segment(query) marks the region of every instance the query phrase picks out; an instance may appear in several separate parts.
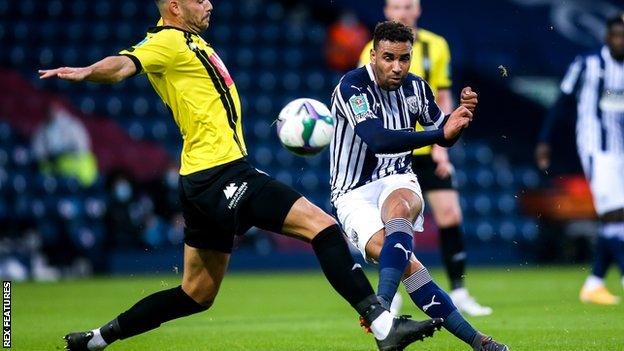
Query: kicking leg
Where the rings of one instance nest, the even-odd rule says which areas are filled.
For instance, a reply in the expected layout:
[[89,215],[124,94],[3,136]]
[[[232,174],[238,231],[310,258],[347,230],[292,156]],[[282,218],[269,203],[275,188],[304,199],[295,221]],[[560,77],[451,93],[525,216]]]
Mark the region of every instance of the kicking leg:
[[212,305],[217,294],[228,264],[230,254],[204,249],[198,249],[185,245],[184,254],[184,271],[182,285],[175,288],[158,292],[144,298],[110,322],[100,328],[87,332],[68,334],[65,338],[67,342],[67,349],[73,351],[87,351],[102,350],[114,341],[131,337],[159,327],[162,323],[206,310]]
[[413,247],[413,224],[414,220],[422,210],[422,203],[420,198],[415,193],[408,189],[399,189],[392,192],[383,203],[381,211],[382,220],[385,226],[384,230],[385,236],[380,254],[377,255],[379,264],[379,281],[377,294],[382,304],[385,308],[389,309],[394,296],[395,295],[402,276],[409,262]]
[[356,264],[352,257],[342,231],[334,219],[304,198],[300,196],[293,204],[283,222],[282,233],[311,243],[318,260],[326,277],[335,290],[362,316],[371,327],[380,350],[393,350],[402,349],[416,340],[421,340],[425,337],[433,335],[435,330],[440,328],[442,319],[434,319],[421,322],[414,321],[404,318],[395,318],[385,309],[380,304],[366,276],[360,266]]
[[[435,318],[444,318],[443,326],[459,339],[465,342],[475,350],[479,351],[483,350],[492,351],[503,351],[508,350],[506,346],[498,343],[473,328],[462,316],[452,302],[450,298],[432,279],[425,267],[412,254],[403,275],[403,282],[407,291],[414,303],[430,317]],[[384,244],[384,234],[382,230],[373,236],[366,246],[367,256],[375,259],[379,257],[382,251]]]

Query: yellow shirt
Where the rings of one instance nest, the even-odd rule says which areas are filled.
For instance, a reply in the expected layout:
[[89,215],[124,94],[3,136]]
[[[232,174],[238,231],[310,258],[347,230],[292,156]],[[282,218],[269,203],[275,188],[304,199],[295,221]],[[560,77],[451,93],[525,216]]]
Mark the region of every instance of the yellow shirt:
[[198,35],[171,26],[157,26],[149,30],[145,39],[138,44],[119,53],[131,58],[137,67],[137,73],[145,73],[154,89],[171,111],[182,135],[183,141],[180,174],[185,175],[211,168],[236,160],[247,155],[242,129],[240,99],[233,81],[227,69],[215,51]]
[[[417,32],[418,34],[413,46],[412,59],[410,68],[410,72],[425,79],[429,84],[434,94],[437,95],[437,91],[441,89],[450,89],[452,83],[450,75],[450,51],[447,43],[444,38],[429,31],[419,28]],[[363,50],[360,59],[360,67],[370,62],[370,52],[373,46],[373,42],[371,40]],[[427,146],[414,151],[414,155],[423,155],[431,152],[431,146]],[[417,125],[415,130],[424,130],[421,126]]]

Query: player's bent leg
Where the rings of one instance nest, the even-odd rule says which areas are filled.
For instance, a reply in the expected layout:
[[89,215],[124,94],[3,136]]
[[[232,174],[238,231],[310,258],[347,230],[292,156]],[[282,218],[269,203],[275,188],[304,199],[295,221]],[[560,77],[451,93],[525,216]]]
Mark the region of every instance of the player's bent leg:
[[379,300],[385,308],[390,309],[392,301],[396,293],[404,271],[408,264],[413,248],[413,223],[415,219],[422,211],[422,200],[416,193],[409,189],[401,188],[393,191],[384,199],[381,208],[381,217],[384,224],[384,236],[381,250],[377,256],[379,264],[379,283],[377,293]]
[[182,285],[175,288],[158,292],[148,296],[138,302],[128,310],[122,313],[118,317],[101,327],[87,332],[71,333],[65,336],[68,350],[77,351],[87,351],[102,350],[115,341],[131,337],[159,327],[163,323],[178,318],[204,311],[212,305],[226,270],[230,254],[206,249],[198,249],[185,245],[184,258],[184,272]]
[[333,287],[344,299],[348,301],[365,320],[372,325],[377,339],[383,339],[387,337],[392,325],[392,317],[379,303],[369,282],[360,266],[356,264],[351,255],[341,230],[334,219],[301,196],[293,205],[284,221],[282,232],[286,235],[298,238],[310,242],[318,259],[325,276]]
[[[255,223],[270,224],[265,228],[310,242],[326,277],[332,286],[370,325],[380,350],[400,350],[416,340],[432,335],[435,330],[440,328],[442,320],[430,320],[418,322],[403,318],[395,318],[381,306],[366,276],[360,266],[356,264],[349,250],[341,229],[333,218],[288,187],[276,181],[270,181],[257,195],[248,212]],[[269,213],[266,209],[268,203],[274,203],[279,212],[285,212],[287,214]],[[281,221],[281,228],[270,227]],[[277,198],[288,200],[275,204]],[[282,219],[270,221],[269,217]]]
[[466,255],[464,239],[464,235],[461,228],[462,218],[461,208],[459,202],[459,193],[454,189],[435,189],[426,193],[426,196],[439,230],[440,245],[443,261],[451,287],[450,295],[453,302],[461,312],[471,316],[484,316],[489,315],[493,312],[490,307],[480,305],[469,293],[465,286],[464,280],[466,268]]
[[304,197],[300,197],[291,207],[284,221],[282,229],[282,233],[305,241],[310,242],[320,233],[327,228],[337,224],[335,219],[323,211]]
[[[427,270],[417,258],[412,254],[408,264],[403,274],[403,282],[409,295],[416,305],[431,318],[444,318],[443,326],[454,335],[471,346],[473,350],[482,351],[503,351],[508,350],[506,346],[495,341],[491,338],[475,330],[462,316],[456,308],[450,298],[432,279]],[[384,240],[384,234],[382,230],[373,236],[368,242],[366,246],[366,256],[376,260],[381,253]]]
[[184,252],[184,270],[181,289],[198,304],[207,308],[211,307],[218,292],[229,262],[230,254],[208,249],[198,249],[185,245]]

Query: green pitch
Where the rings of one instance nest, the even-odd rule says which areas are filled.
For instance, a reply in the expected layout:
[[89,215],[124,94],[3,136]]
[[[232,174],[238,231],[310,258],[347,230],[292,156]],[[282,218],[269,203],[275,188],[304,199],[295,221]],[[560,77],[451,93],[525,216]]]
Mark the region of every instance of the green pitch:
[[[226,277],[215,305],[208,312],[167,323],[155,331],[115,344],[106,350],[157,351],[178,350],[375,350],[374,339],[360,330],[356,315],[333,291],[318,272],[299,273],[272,273],[232,274]],[[608,307],[582,305],[577,299],[578,289],[587,273],[581,268],[514,269],[471,270],[468,279],[470,291],[482,302],[494,308],[494,316],[469,319],[480,329],[507,343],[513,350],[563,351],[600,350],[610,351],[624,350],[624,306]],[[149,293],[178,285],[180,276],[142,277],[108,278],[48,284],[13,284],[13,349],[18,350],[60,350],[63,344],[61,338],[65,332],[81,330],[101,325]],[[408,350],[470,350],[443,330],[424,342],[417,343]],[[609,289],[621,296],[623,291],[618,278],[613,271],[609,280]],[[425,316],[406,299],[404,312],[421,319]],[[437,270],[436,279],[446,287],[446,280]]]

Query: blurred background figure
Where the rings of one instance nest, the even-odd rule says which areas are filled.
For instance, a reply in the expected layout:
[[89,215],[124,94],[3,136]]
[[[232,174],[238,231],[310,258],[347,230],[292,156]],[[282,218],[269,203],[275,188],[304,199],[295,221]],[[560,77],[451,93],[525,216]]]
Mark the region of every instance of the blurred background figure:
[[53,102],[49,110],[48,119],[42,123],[32,137],[32,148],[43,174],[54,174],[60,176],[77,179],[83,187],[89,187],[94,183],[98,175],[97,162],[95,157],[91,150],[91,140],[85,127],[80,121],[61,105]]
[[369,40],[371,36],[369,31],[365,25],[359,21],[355,13],[348,11],[342,14],[336,22],[329,26],[327,34],[327,42],[325,48],[327,63],[330,68],[343,71],[352,68],[358,63],[360,52]]
[[[453,180],[454,168],[450,161],[447,149],[438,145],[433,145],[414,150],[412,160],[412,168],[418,179],[432,213],[439,232],[439,239],[442,258],[450,284],[450,296],[460,311],[471,316],[482,316],[491,314],[493,309],[481,305],[471,296],[465,286],[466,254],[462,224],[462,214],[457,190]],[[444,38],[429,31],[418,27],[418,20],[423,12],[419,0],[385,0],[384,14],[387,19],[400,22],[413,29],[415,40],[413,47],[410,72],[424,78],[430,86],[443,113],[449,114],[453,111],[454,103],[451,97],[451,60],[449,46]],[[374,44],[370,41],[361,53],[360,66],[370,62],[370,52]],[[415,125],[416,130],[425,130],[421,125]]]
[[619,267],[623,276],[622,283],[624,287],[624,74],[624,13],[607,20],[605,44],[598,51],[588,55],[578,56],[570,66],[561,84],[561,94],[545,121],[535,153],[538,167],[543,170],[548,170],[551,160],[550,139],[552,134],[559,133],[559,122],[570,115],[576,106],[576,143],[579,157],[592,193],[594,206],[601,222],[596,241],[595,260],[592,272],[587,278],[580,293],[580,301],[610,305],[619,303],[620,299],[609,292],[604,283],[604,278],[610,265],[615,262]]

